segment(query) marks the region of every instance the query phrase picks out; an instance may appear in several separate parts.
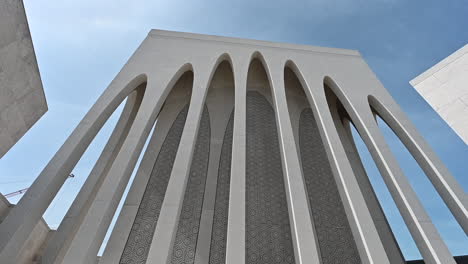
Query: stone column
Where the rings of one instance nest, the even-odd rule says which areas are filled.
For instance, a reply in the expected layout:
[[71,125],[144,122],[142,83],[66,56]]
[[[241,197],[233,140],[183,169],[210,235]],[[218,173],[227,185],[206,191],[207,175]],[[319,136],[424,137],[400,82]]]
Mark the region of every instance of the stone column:
[[397,161],[394,157],[383,136],[369,108],[367,112],[364,112],[365,107],[360,107],[361,111],[360,122],[355,122],[356,127],[368,147],[391,194],[399,209],[401,214],[417,245],[424,259],[427,264],[456,264],[447,247],[441,238],[404,174],[402,172]]
[[374,97],[369,97],[369,102],[378,113],[388,124],[410,152],[432,183],[464,231],[468,236],[468,197],[463,189],[450,172],[419,133],[411,122],[392,98],[388,96],[385,101],[381,101]]
[[179,113],[189,101],[191,97],[179,92],[175,91],[176,87],[170,87],[171,91],[157,119],[153,134],[143,157],[134,180],[123,205],[102,257],[99,262],[101,264],[110,264],[119,263],[126,244],[128,240],[131,229],[134,222],[149,180],[162,146],[172,125]]
[[272,94],[275,110],[281,154],[285,179],[285,184],[291,227],[295,256],[297,264],[313,263],[321,263],[320,255],[315,232],[311,219],[305,185],[297,150],[287,104],[284,81],[284,62],[266,57],[266,63],[272,89]]
[[386,251],[389,259],[392,264],[400,263],[401,264],[406,263],[391,229],[382,208],[381,207],[361,160],[356,146],[353,137],[351,129],[352,124],[349,119],[341,117],[341,122],[337,122],[337,129],[349,160],[359,184],[376,227],[381,240]]
[[209,86],[206,99],[206,104],[209,112],[211,133],[209,161],[206,182],[203,204],[202,214],[200,220],[200,224],[196,248],[196,252],[194,264],[205,264],[210,262],[210,249],[212,241],[214,217],[215,213],[215,202],[217,198],[219,173],[222,151],[226,132],[234,104],[234,82],[233,78],[232,67],[225,67],[229,63],[227,60],[222,62],[217,68]]
[[103,182],[107,175],[109,170],[119,151],[125,138],[126,138],[135,118],[137,112],[140,106],[145,90],[146,83],[141,85],[138,89],[129,96],[121,115],[110,137],[99,158],[67,213],[61,223],[56,232],[54,232],[48,242],[42,258],[42,263],[60,263],[70,243],[81,223]]
[[125,140],[120,151],[110,169],[108,174],[96,196],[95,200],[92,204],[81,225],[71,243],[63,259],[62,263],[81,263],[83,264],[96,262],[96,256],[125,188],[149,133],[164,101],[165,90],[162,82],[150,79],[148,82],[146,92],[128,136]]
[[172,248],[174,239],[177,231],[178,224],[191,164],[193,153],[195,147],[198,130],[204,106],[205,97],[207,92],[211,68],[207,68],[214,65],[209,60],[205,60],[198,64],[194,64],[194,77],[193,90],[188,114],[170,178],[156,228],[153,237],[147,260],[147,263],[169,263],[171,259]]
[[233,137],[230,187],[229,208],[227,234],[226,255],[226,264],[245,264],[245,258],[245,195],[246,151],[246,100],[247,76],[250,59],[246,55],[241,53],[236,56],[233,55],[233,67],[235,86],[234,117]]
[[19,254],[20,249],[58,192],[72,170],[88,146],[105,122],[126,96],[137,86],[145,81],[146,77],[142,75],[135,77],[127,70],[122,70],[93,106],[62,146],[43,170],[20,201],[11,211],[0,225],[0,263],[11,263],[11,260],[15,259],[15,255]]
[[338,189],[343,202],[350,226],[363,263],[374,264],[390,263],[371,216],[362,193],[359,187],[359,183],[355,177],[349,177],[354,175],[351,165],[346,155],[345,150],[341,142],[330,111],[324,92],[324,76],[316,74],[309,73],[303,77],[309,85],[304,88],[316,120],[322,138],[325,139],[324,145],[327,152]]

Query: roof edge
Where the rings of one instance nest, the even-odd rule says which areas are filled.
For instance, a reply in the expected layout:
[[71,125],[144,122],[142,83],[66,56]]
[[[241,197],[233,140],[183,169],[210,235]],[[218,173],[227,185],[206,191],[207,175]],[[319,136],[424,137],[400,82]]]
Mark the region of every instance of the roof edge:
[[281,42],[275,42],[259,40],[239,38],[200,34],[184,32],[171,31],[156,29],[152,29],[148,34],[148,36],[155,37],[160,36],[165,37],[178,38],[182,38],[206,41],[212,41],[229,43],[245,45],[260,46],[275,48],[279,48],[295,50],[299,50],[317,53],[329,53],[341,55],[356,56],[362,57],[358,50],[355,50],[323,47],[306,45],[285,43]]
[[448,56],[419,75],[414,78],[409,82],[413,87],[417,85],[426,79],[440,70],[446,66],[459,58],[465,54],[468,53],[468,44],[465,44],[465,45]]

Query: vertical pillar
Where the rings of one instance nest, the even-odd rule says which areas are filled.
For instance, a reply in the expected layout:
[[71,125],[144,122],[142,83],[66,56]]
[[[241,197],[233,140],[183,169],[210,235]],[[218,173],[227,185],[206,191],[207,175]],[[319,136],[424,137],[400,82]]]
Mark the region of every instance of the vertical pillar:
[[[210,122],[212,133],[210,144],[210,150],[209,167],[207,173],[206,183],[203,204],[202,214],[201,214],[199,231],[196,249],[195,264],[203,264],[209,262],[210,248],[214,212],[216,191],[218,175],[218,170],[222,144],[223,142],[223,134],[215,134],[213,130],[216,130],[215,126],[225,123],[218,120],[210,114],[211,121]],[[223,111],[218,108],[214,108],[214,111]],[[221,133],[225,131],[217,131]]]
[[109,170],[108,176],[104,181],[96,197],[71,243],[69,248],[64,257],[62,263],[94,263],[96,260],[97,253],[102,242],[127,183],[158,113],[164,101],[163,96],[165,90],[162,86],[160,82],[153,80],[153,83],[148,82],[146,92],[134,122],[124,143],[114,162]]
[[460,185],[443,163],[432,150],[410,121],[389,95],[384,104],[373,97],[369,97],[369,102],[392,129],[404,144],[416,160],[436,189],[466,234],[468,235],[468,197]]
[[242,59],[242,57],[246,57],[245,54],[239,54],[240,56],[233,57],[233,68],[235,87],[234,114],[233,141],[232,150],[231,173],[229,207],[227,233],[226,256],[226,264],[244,264],[245,262],[245,207],[245,195],[246,151],[246,97],[247,93],[246,88],[249,63],[249,59]]
[[435,228],[411,186],[401,170],[398,163],[391,152],[373,116],[368,107],[367,113],[363,110],[367,109],[361,106],[362,122],[355,123],[358,130],[369,149],[389,190],[399,209],[424,259],[427,264],[456,264],[448,249]]
[[320,255],[315,231],[313,227],[309,210],[308,200],[306,192],[297,150],[287,104],[286,95],[284,84],[284,62],[272,60],[267,63],[271,82],[275,111],[278,129],[280,146],[285,180],[285,185],[290,219],[292,232],[293,244],[295,252],[296,264],[314,263],[320,263]]
[[81,223],[103,182],[108,172],[120,149],[124,140],[127,136],[141,103],[144,93],[144,87],[141,87],[128,97],[126,104],[118,121],[111,135],[98,160],[84,184],[64,218],[56,232],[54,232],[48,242],[42,258],[42,263],[60,263],[70,243]]
[[162,146],[174,121],[175,121],[178,115],[190,98],[186,98],[182,95],[172,98],[175,87],[174,87],[166,100],[163,108],[158,116],[156,126],[147,148],[141,161],[140,166],[130,189],[124,203],[108,242],[99,263],[102,264],[110,264],[119,263],[120,260],[131,231],[132,226],[134,222],[149,180],[153,171],[154,167]]
[[[153,237],[147,260],[147,263],[168,263],[171,259],[171,252],[173,243],[176,233],[188,178],[194,149],[195,147],[198,130],[204,106],[204,102],[206,94],[208,88],[209,74],[207,67],[202,64],[198,64],[199,68],[194,66],[194,82],[192,95],[188,114],[174,164],[169,181],[156,228]],[[203,64],[211,64],[206,62]]]
[[227,61],[223,61],[217,68],[209,86],[207,93],[206,104],[209,111],[211,132],[210,148],[209,155],[210,155],[207,174],[203,204],[202,214],[200,220],[200,224],[196,249],[194,264],[205,264],[210,262],[210,255],[214,254],[209,252],[213,242],[212,237],[217,237],[217,233],[213,233],[213,229],[215,222],[215,202],[217,202],[220,189],[218,179],[222,177],[220,169],[222,170],[223,149],[230,140],[226,138],[227,131],[233,109],[234,99],[234,82],[233,78],[232,67],[226,67]]
[[371,215],[390,262],[393,264],[401,263],[402,264],[406,262],[400,250],[382,209],[367,175],[354,142],[351,130],[351,122],[347,119],[340,118],[336,112],[337,116],[336,123],[337,130],[353,170],[355,176],[358,182]]
[[310,83],[310,87],[304,87],[314,114],[321,135],[324,140],[324,145],[327,152],[338,189],[343,202],[348,219],[363,263],[376,264],[390,263],[373,221],[358,183],[355,177],[353,177],[354,173],[347,157],[343,146],[340,142],[339,136],[324,93],[323,84],[323,77],[311,74],[305,76],[306,82]]
[[92,140],[108,118],[128,93],[137,85],[144,81],[144,76],[139,76],[132,81],[128,80],[128,76],[124,77],[123,70],[113,81],[103,94],[93,106],[69,137],[40,174],[20,201],[11,211],[0,225],[0,263],[10,263],[19,252],[29,235],[42,216],[76,164]]

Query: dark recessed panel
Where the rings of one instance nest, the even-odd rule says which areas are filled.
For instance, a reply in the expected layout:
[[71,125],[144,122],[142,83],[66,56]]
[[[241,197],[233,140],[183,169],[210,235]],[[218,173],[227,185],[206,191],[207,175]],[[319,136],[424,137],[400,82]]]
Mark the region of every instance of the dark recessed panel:
[[223,141],[218,172],[218,176],[215,203],[212,231],[209,264],[225,264],[226,250],[227,228],[228,218],[229,200],[230,188],[231,164],[232,150],[233,128],[233,124],[234,110],[230,116],[229,122],[228,122],[224,136]]
[[300,147],[303,170],[305,180],[312,214],[321,254],[323,264],[336,264],[340,263],[355,264],[361,263],[357,249],[344,209],[329,163],[311,108],[307,108],[301,113],[299,127]]
[[246,264],[295,263],[286,197],[278,138],[274,110],[264,96],[257,92],[249,91],[247,95],[247,125],[246,160]]
[[188,106],[187,104],[178,115],[176,119],[173,123],[163,143],[154,166],[149,180],[147,185],[129,236],[120,260],[120,264],[135,264],[146,263],[147,258],[155,229],[172,169],[183,130],[188,111]]
[[177,231],[173,248],[172,264],[190,264],[194,263],[197,242],[204,195],[206,179],[208,167],[210,143],[210,123],[208,110],[205,105],[201,120],[198,133],[188,180],[185,193]]

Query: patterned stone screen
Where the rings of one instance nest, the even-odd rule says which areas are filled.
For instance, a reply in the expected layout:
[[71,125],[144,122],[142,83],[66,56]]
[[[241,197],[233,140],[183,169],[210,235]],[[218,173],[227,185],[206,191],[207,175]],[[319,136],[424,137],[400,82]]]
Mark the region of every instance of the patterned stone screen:
[[230,179],[232,150],[233,128],[233,124],[234,110],[230,116],[223,140],[219,166],[215,203],[210,250],[209,264],[225,264],[226,249],[227,229],[229,203]]
[[210,141],[210,120],[208,110],[205,104],[200,124],[191,166],[183,203],[173,249],[172,264],[191,264],[194,262],[201,215],[205,188],[209,157]]
[[338,191],[320,135],[311,109],[307,108],[301,112],[299,127],[300,147],[303,171],[312,214],[323,264],[333,264],[337,263],[356,264],[361,263],[360,259]]
[[120,260],[120,264],[136,264],[145,263],[148,255],[154,232],[157,222],[170,176],[185,123],[189,107],[187,104],[181,111],[172,125],[165,139],[153,168],[150,178],[147,185],[129,236]]
[[249,91],[247,95],[247,105],[246,178],[246,263],[250,264],[295,263],[286,197],[275,116],[273,109],[264,96],[257,92]]

